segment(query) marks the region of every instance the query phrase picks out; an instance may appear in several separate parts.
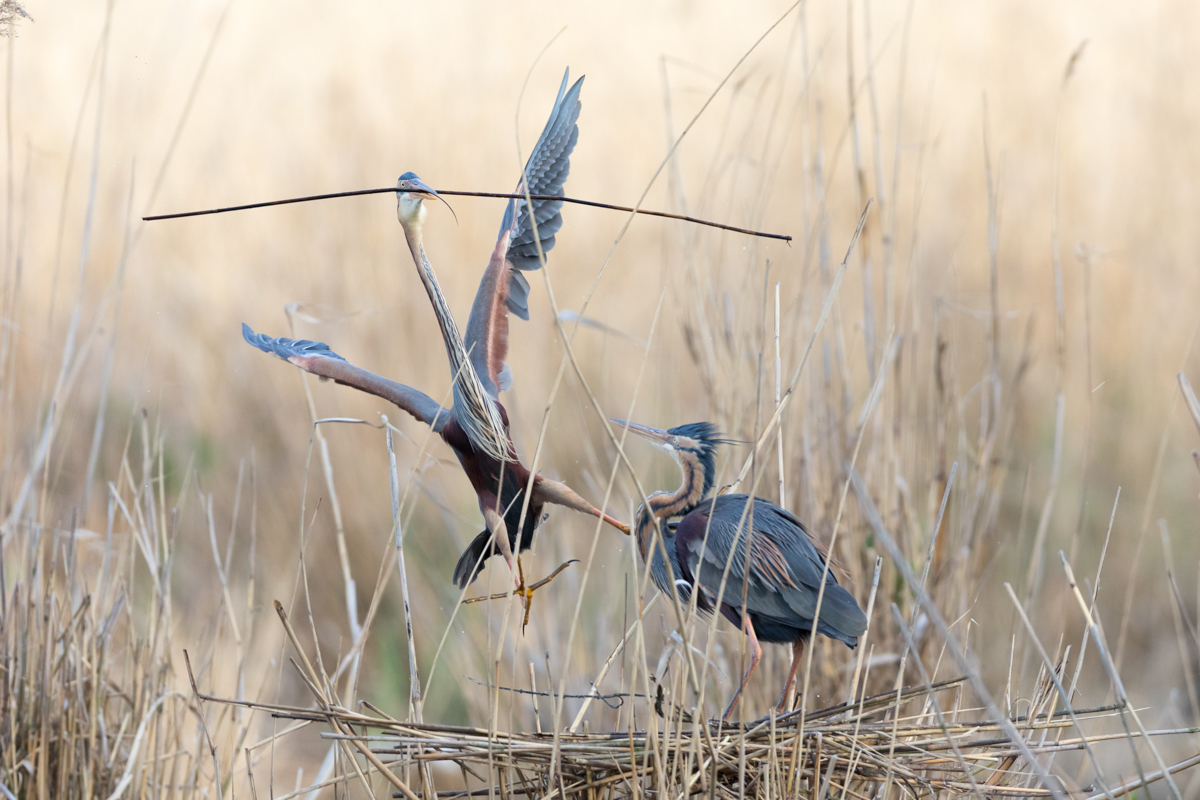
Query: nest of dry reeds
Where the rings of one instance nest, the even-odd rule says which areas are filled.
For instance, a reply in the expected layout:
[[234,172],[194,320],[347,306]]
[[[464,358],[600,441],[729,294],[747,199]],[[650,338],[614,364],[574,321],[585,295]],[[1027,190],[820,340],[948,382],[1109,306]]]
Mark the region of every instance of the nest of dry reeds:
[[[967,796],[1117,798],[1165,779],[1175,788],[1171,776],[1200,762],[1200,754],[1116,786],[1076,783],[1051,768],[1057,754],[1092,749],[1110,740],[1133,737],[1129,734],[1071,733],[1086,730],[1129,712],[1122,703],[1091,709],[1057,709],[1053,681],[1044,673],[1039,704],[1032,715],[999,721],[960,705],[965,677],[858,699],[810,713],[792,712],[737,726],[714,721],[696,726],[688,713],[677,709],[660,729],[585,733],[513,732],[396,720],[368,702],[359,714],[338,707],[315,689],[314,672],[307,679],[317,695],[317,708],[299,708],[257,703],[238,703],[279,720],[324,724],[330,728],[321,735],[342,750],[347,762],[364,761],[353,770],[368,792],[376,775],[400,797],[535,797],[614,798],[664,796],[846,798]],[[432,767],[452,766],[461,773],[462,789],[439,791]],[[226,705],[232,701],[197,695],[199,700]],[[1193,731],[1152,731],[1156,735],[1182,735]],[[313,670],[306,658],[303,670]]]

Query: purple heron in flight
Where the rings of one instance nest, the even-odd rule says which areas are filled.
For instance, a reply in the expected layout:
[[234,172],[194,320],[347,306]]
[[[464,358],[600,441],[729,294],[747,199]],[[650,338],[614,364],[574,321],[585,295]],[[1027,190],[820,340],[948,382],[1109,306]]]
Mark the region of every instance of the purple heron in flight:
[[[453,404],[447,409],[420,391],[350,364],[323,343],[264,336],[243,325],[245,341],[308,372],[383,398],[427,425],[452,448],[476,493],[486,527],[461,554],[452,577],[461,589],[474,581],[488,558],[501,554],[512,569],[514,555],[530,548],[546,504],[559,505],[598,517],[628,535],[629,527],[598,510],[564,483],[531,473],[520,461],[509,433],[509,419],[498,394],[511,388],[512,376],[507,361],[510,312],[528,321],[528,282],[522,273],[540,268],[562,224],[560,200],[509,200],[503,216],[498,239],[482,278],[468,319],[465,338],[459,331],[425,251],[422,236],[427,200],[442,198],[411,171],[401,176],[397,185],[397,214],[420,278],[429,297],[442,334],[453,381]],[[567,71],[547,123],[532,152],[515,193],[560,196],[569,171],[569,157],[577,141],[582,77],[569,88]],[[531,590],[516,581],[527,606]],[[531,493],[523,519],[526,488]]]

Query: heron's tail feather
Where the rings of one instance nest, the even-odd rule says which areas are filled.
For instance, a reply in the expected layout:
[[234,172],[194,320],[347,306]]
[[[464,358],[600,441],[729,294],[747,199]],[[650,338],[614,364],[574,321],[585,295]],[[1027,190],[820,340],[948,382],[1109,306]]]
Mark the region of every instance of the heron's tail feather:
[[852,594],[842,587],[831,581],[827,581],[825,594],[819,613],[818,632],[828,637],[842,641],[853,648],[867,628],[867,617]]
[[462,589],[474,582],[485,564],[494,555],[499,555],[499,551],[494,546],[494,537],[491,531],[485,529],[471,542],[461,555],[455,567],[453,574],[453,581],[458,588]]

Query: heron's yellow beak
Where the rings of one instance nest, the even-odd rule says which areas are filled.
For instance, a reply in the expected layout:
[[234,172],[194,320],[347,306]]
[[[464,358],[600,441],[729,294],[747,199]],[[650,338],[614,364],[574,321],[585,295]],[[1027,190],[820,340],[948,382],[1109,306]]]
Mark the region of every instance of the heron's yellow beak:
[[448,207],[457,223],[457,216],[453,209],[446,200],[439,195],[434,189],[425,183],[412,172],[403,174],[398,181],[396,190],[399,198],[405,196],[419,200],[439,200]]
[[668,431],[651,427],[628,421],[613,418],[609,420],[632,433],[650,441],[657,446],[668,446],[670,438]]
[[412,177],[403,177],[398,181],[397,188],[397,192],[414,195],[423,199],[441,199],[437,192],[418,178],[414,176]]

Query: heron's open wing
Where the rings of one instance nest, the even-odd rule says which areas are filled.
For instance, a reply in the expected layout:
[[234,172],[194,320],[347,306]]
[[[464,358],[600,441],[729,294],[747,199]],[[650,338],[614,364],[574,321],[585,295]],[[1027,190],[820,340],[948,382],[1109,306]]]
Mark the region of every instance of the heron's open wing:
[[449,418],[450,412],[422,392],[352,365],[325,344],[308,340],[296,340],[280,337],[276,338],[256,333],[247,325],[242,324],[243,338],[253,346],[288,362],[310,373],[360,390],[388,401],[438,432]]
[[[755,501],[752,515],[744,515],[747,495],[724,495],[703,503],[681,521],[675,538],[679,560],[707,592],[717,596],[727,562],[731,561],[721,602],[739,609],[744,592],[748,611],[799,627],[811,626],[824,567],[824,557],[799,520],[785,510],[761,498]],[[853,645],[865,628],[866,618],[852,594],[839,585],[832,571],[826,575],[825,590],[819,615],[818,631],[826,635]],[[748,570],[746,562],[747,548],[750,554]]]
[[[526,164],[525,173],[531,195],[561,195],[570,169],[569,158],[578,140],[577,121],[581,110],[580,95],[583,81],[582,77],[568,89],[569,69],[564,75],[557,99],[548,121]],[[541,267],[529,206],[524,199],[515,201],[516,222],[508,253],[516,270],[533,270]],[[562,225],[561,200],[532,200],[533,216],[537,224],[536,238],[540,239],[542,252],[548,252],[555,244],[554,235]],[[527,319],[527,310],[510,304],[511,310]],[[510,229],[509,213],[507,209],[501,231]],[[524,181],[518,183],[517,193],[524,194]]]
[[[493,397],[511,387],[511,375],[505,363],[508,349],[508,311],[527,321],[529,284],[521,272],[540,268],[539,241],[543,255],[554,247],[556,233],[562,225],[561,200],[534,200],[531,205],[523,200],[509,200],[493,255],[481,281],[467,325],[465,342],[480,378]],[[581,107],[579,98],[583,77],[568,88],[569,70],[565,74],[550,117],[526,165],[525,174],[516,191],[523,194],[527,179],[530,195],[561,195],[569,170],[569,158],[578,138],[577,122]]]

